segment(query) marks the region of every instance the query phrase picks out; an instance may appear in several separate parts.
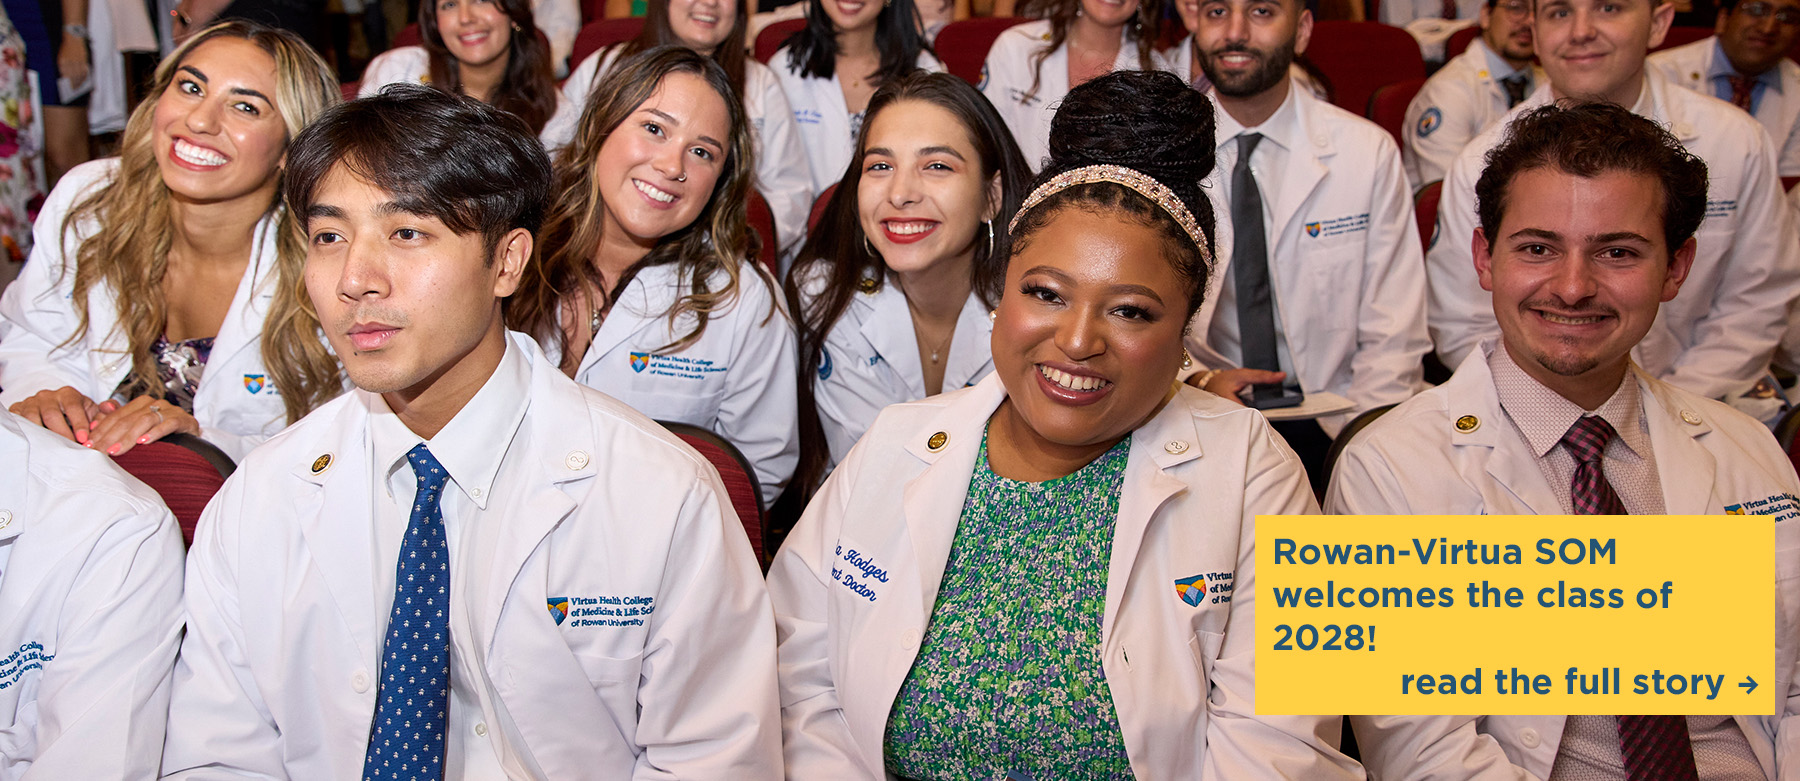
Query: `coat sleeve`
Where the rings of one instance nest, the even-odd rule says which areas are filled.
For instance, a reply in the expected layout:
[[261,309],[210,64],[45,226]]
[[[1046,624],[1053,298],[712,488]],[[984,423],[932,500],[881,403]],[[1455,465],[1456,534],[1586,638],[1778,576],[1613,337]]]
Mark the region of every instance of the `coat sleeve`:
[[769,598],[753,553],[716,473],[697,464],[700,477],[692,482],[680,506],[647,640],[638,694],[639,712],[636,740],[643,748],[632,777],[640,781],[683,779],[740,779],[758,781],[780,778],[781,758],[774,633]]
[[1477,136],[1456,159],[1444,184],[1439,205],[1436,236],[1426,258],[1428,293],[1428,327],[1438,355],[1445,366],[1458,366],[1483,339],[1498,333],[1498,326],[1493,314],[1491,294],[1482,289],[1473,265],[1471,244],[1476,225],[1475,184],[1481,170],[1489,136],[1484,133]]
[[189,619],[175,671],[168,733],[162,761],[166,779],[246,778],[284,778],[282,736],[251,672],[238,598],[240,535],[248,505],[241,480],[230,480],[202,514],[187,561],[185,605]]
[[1212,675],[1202,780],[1227,781],[1246,777],[1245,769],[1256,768],[1254,777],[1320,780],[1364,778],[1358,763],[1340,752],[1341,716],[1285,716],[1257,715],[1255,705],[1255,515],[1299,515],[1319,512],[1303,468],[1294,453],[1264,424],[1247,457],[1248,469],[1240,529],[1233,596],[1224,639]]
[[1395,145],[1385,133],[1378,134],[1369,204],[1374,216],[1363,262],[1362,299],[1357,317],[1356,349],[1352,357],[1349,396],[1361,411],[1406,400],[1423,387],[1422,357],[1432,348],[1426,324],[1425,283],[1422,254],[1408,186]]
[[765,508],[774,502],[792,476],[798,462],[797,378],[795,337],[784,308],[774,297],[772,285],[747,265],[740,271],[739,294],[732,316],[737,343],[728,376],[726,394],[720,403],[717,433],[737,447],[756,470]]
[[1775,348],[1786,328],[1789,303],[1793,300],[1800,277],[1800,237],[1796,237],[1793,214],[1784,202],[1769,139],[1758,123],[1753,125],[1751,148],[1743,150],[1744,174],[1739,192],[1710,194],[1708,199],[1734,198],[1742,212],[1738,224],[1744,228],[1731,234],[1732,247],[1719,259],[1726,265],[1706,315],[1693,324],[1689,345],[1660,379],[1699,395],[1717,399],[1746,390],[1765,372]]
[[[1465,90],[1467,85],[1454,79],[1461,72],[1452,70],[1428,81],[1419,94],[1411,101],[1405,114],[1403,133],[1405,144],[1405,165],[1411,187],[1415,189],[1429,183],[1445,179],[1451,166],[1463,148],[1481,128],[1473,126],[1470,117],[1474,109]],[[1422,122],[1428,112],[1437,112],[1430,122]]]
[[[172,672],[182,629],[182,549],[175,518],[158,502],[132,500],[106,503],[115,516],[83,560],[71,563],[80,569],[61,611],[54,664],[45,664],[38,691],[38,753],[23,779],[155,779],[167,720]],[[95,503],[77,500],[73,506],[92,508]]]
[[1345,448],[1334,465],[1325,502],[1325,513],[1335,515],[1413,515],[1414,510],[1389,462],[1371,441],[1369,430]]
[[782,546],[769,573],[768,582],[776,620],[784,758],[789,779],[850,779],[866,775],[857,758],[859,754],[840,702],[831,659],[832,642],[828,584],[830,561],[825,557],[824,540],[834,539],[847,511],[849,487],[858,468],[859,449],[855,449],[824,484]]
[[758,123],[757,176],[758,189],[769,206],[775,221],[784,271],[805,239],[808,222],[815,194],[812,189],[812,175],[791,106],[779,82],[771,75],[765,75],[762,93],[753,99],[759,103],[760,112],[752,112],[753,120]]
[[[103,177],[79,175],[91,165],[96,172],[107,163],[95,162],[79,168],[65,176],[48,198],[33,227],[33,249],[17,280],[0,295],[0,407],[8,407],[40,391],[70,386],[96,401],[102,401],[113,389],[100,389],[90,367],[89,338],[66,344],[78,328],[79,320],[71,301],[74,270],[72,254],[81,245],[74,234],[63,235],[64,217],[89,190],[88,186]],[[104,178],[111,180],[109,167]]]

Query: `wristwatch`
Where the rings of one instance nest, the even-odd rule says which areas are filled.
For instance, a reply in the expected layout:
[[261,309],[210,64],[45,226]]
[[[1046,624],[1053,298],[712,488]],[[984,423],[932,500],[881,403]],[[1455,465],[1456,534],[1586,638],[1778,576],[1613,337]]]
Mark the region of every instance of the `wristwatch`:
[[62,28],[66,34],[85,40],[89,40],[89,30],[85,25],[79,24],[64,24]]

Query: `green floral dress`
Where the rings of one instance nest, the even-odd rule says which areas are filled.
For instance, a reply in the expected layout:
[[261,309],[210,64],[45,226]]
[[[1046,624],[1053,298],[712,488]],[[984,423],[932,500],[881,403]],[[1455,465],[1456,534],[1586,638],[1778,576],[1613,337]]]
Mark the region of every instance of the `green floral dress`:
[[990,468],[985,435],[929,625],[916,660],[891,709],[886,732],[886,769],[904,779],[998,781],[1009,777],[1043,781],[1132,778],[1114,706],[1101,666],[1100,644],[1108,568],[1123,476],[1129,453],[1129,437],[1074,474],[1042,483],[1019,482],[998,476]]

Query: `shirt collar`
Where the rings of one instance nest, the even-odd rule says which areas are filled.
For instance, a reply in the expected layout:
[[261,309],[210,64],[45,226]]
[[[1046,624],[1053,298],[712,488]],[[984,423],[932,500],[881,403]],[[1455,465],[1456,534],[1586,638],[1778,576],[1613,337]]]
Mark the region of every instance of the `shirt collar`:
[[1503,409],[1524,436],[1536,457],[1541,458],[1557,445],[1578,419],[1590,414],[1601,418],[1613,427],[1619,438],[1635,455],[1642,457],[1648,450],[1641,420],[1642,410],[1640,390],[1634,373],[1628,370],[1615,393],[1591,413],[1545,386],[1519,367],[1501,343],[1495,342],[1488,357],[1497,395]]
[[1484,56],[1488,72],[1493,80],[1497,82],[1522,72],[1526,77],[1527,91],[1528,95],[1533,84],[1531,64],[1528,62],[1525,67],[1515,69],[1504,59],[1486,45],[1479,35],[1469,44],[1480,49]]
[[[1741,75],[1732,65],[1718,38],[1713,36],[1713,54],[1707,74],[1707,82],[1712,83],[1722,79]],[[1756,82],[1780,92],[1782,85],[1780,77],[1780,68],[1779,64],[1754,77]]]
[[371,463],[378,467],[384,485],[407,461],[406,454],[423,441],[454,482],[479,507],[485,509],[496,476],[509,444],[518,431],[529,404],[530,365],[508,336],[503,357],[493,374],[471,400],[428,442],[406,427],[377,394],[367,394],[374,400],[370,407]]
[[1260,133],[1266,141],[1272,142],[1284,149],[1292,149],[1291,140],[1298,131],[1298,111],[1295,105],[1297,92],[1306,88],[1289,77],[1288,82],[1288,94],[1277,110],[1260,125],[1248,128],[1241,125],[1218,104],[1216,95],[1212,95],[1215,105],[1217,146],[1222,149],[1228,145],[1236,149],[1236,136],[1246,132]]

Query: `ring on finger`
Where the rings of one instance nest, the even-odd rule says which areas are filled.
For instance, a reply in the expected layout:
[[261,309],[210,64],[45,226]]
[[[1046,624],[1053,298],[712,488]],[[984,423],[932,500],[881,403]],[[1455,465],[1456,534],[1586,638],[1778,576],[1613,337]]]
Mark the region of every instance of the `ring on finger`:
[[160,410],[159,405],[153,403],[149,406],[149,410],[157,415],[159,424],[165,421],[164,415]]

